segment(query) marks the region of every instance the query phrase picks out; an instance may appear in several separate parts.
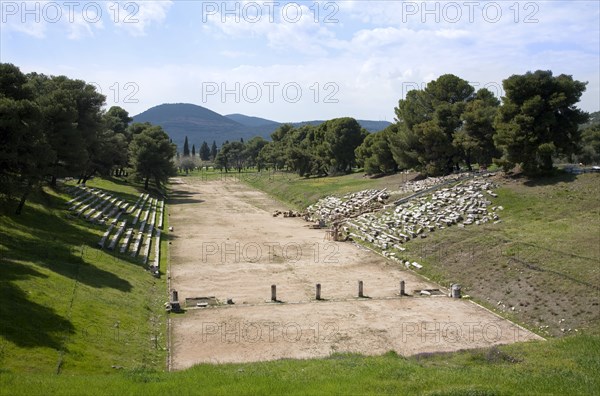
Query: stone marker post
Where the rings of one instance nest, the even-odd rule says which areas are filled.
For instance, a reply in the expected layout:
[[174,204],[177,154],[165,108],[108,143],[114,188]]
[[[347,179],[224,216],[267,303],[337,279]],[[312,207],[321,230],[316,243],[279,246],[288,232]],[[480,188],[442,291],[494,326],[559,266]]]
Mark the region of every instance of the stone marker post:
[[176,290],[172,290],[171,299],[170,306],[171,304],[171,310],[175,312],[180,312],[181,310],[181,306],[178,300],[178,293]]
[[451,288],[451,297],[460,299],[461,297],[461,286],[458,284],[453,284]]

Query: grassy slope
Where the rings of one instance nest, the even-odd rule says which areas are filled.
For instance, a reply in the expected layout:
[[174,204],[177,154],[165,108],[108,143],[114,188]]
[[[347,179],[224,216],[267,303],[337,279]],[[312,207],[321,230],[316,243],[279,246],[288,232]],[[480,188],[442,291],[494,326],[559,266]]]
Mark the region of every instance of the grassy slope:
[[[151,333],[164,333],[164,315],[162,307],[166,294],[164,282],[153,278],[136,262],[94,248],[106,228],[92,225],[84,220],[68,218],[64,203],[69,198],[58,190],[45,189],[44,193],[32,196],[23,215],[17,216],[7,213],[10,206],[5,201],[0,219],[0,301],[0,320],[2,324],[0,343],[0,366],[3,372],[55,373],[60,365],[60,373],[114,373],[112,366],[121,366],[128,370],[138,367],[160,368],[164,366],[164,349],[156,349],[150,341]],[[115,191],[129,199],[137,198],[136,188],[102,180],[94,180],[89,185]],[[162,325],[150,326],[150,317],[161,318]],[[164,344],[164,335],[159,341]]]
[[591,332],[600,328],[600,221],[600,174],[585,174],[577,176],[564,175],[532,182],[519,180],[499,179],[498,197],[492,203],[507,208],[499,214],[503,223],[463,228],[452,228],[436,232],[426,239],[412,241],[407,245],[413,257],[424,264],[423,273],[441,283],[460,282],[466,292],[485,305],[542,334],[555,336],[584,329]]
[[597,353],[589,353],[600,349],[599,337],[577,336],[546,342],[516,344],[488,350],[477,350],[446,354],[416,356],[405,358],[392,353],[376,357],[364,357],[353,355],[334,355],[328,359],[308,360],[286,360],[249,364],[201,365],[185,371],[173,373],[138,371],[107,376],[72,376],[2,375],[0,385],[15,394],[31,395],[36,394],[136,394],[153,395],[176,394],[419,394],[437,395],[580,394],[590,395],[597,394],[600,387],[600,358]]

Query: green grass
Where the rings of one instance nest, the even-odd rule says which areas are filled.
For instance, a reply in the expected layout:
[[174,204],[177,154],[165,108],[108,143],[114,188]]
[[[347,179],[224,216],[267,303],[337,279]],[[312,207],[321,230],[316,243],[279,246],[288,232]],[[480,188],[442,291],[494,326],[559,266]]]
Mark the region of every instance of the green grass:
[[365,178],[360,174],[355,174],[323,178],[306,178],[300,177],[294,174],[284,173],[275,173],[265,177],[247,177],[248,184],[260,190],[267,191],[278,199],[289,203],[299,209],[304,208],[314,202],[323,197],[331,195],[342,195],[346,193],[354,191],[374,188],[377,184],[377,180]]
[[[162,304],[166,298],[165,281],[155,279],[134,260],[100,250],[95,247],[106,227],[92,225],[84,220],[70,218],[64,204],[70,198],[59,190],[45,188],[43,192],[33,195],[21,216],[12,215],[12,202],[3,202],[0,218],[0,319],[2,326],[0,341],[0,371],[8,372],[53,374],[59,372],[66,375],[74,373],[113,373],[114,366],[159,368],[164,367],[164,322],[165,316]],[[87,184],[110,190],[130,199],[138,196],[137,189],[109,181],[96,179]],[[149,339],[160,332],[159,342],[163,344],[158,349]],[[162,324],[151,325],[151,319]]]
[[[54,189],[34,196],[22,216],[11,215],[4,201],[0,218],[0,389],[4,395],[133,394],[422,394],[429,395],[600,394],[600,335],[597,330],[598,306],[591,305],[599,295],[585,284],[598,285],[599,232],[598,175],[581,175],[574,178],[564,175],[533,183],[525,180],[504,180],[493,205],[505,205],[501,224],[437,231],[427,239],[408,243],[409,250],[423,261],[425,274],[441,282],[458,281],[477,300],[507,316],[539,331],[539,316],[544,324],[558,319],[550,311],[566,316],[564,309],[573,309],[571,320],[578,320],[583,331],[567,333],[561,338],[446,354],[424,354],[406,358],[391,352],[382,356],[334,355],[326,359],[288,360],[247,364],[199,365],[182,372],[165,372],[165,317],[162,306],[166,293],[165,279],[155,280],[135,262],[93,248],[104,230],[82,220],[67,218],[63,203],[69,198]],[[380,187],[394,188],[404,180],[400,175],[372,180],[357,174],[325,179],[305,179],[283,173],[261,178],[250,172],[241,179],[299,208],[323,196]],[[134,201],[139,194],[138,188],[116,180],[96,179],[87,184],[116,192]],[[169,238],[166,232],[162,241],[161,273],[166,271]],[[520,308],[515,312],[501,310],[495,303],[498,298]],[[223,178],[217,171],[189,176],[206,180]],[[531,299],[528,308],[517,304]],[[553,324],[548,333],[554,334],[557,326]]]
[[485,395],[537,394],[552,395],[595,395],[600,387],[600,358],[597,353],[589,353],[600,349],[600,338],[591,336],[579,336],[544,342],[532,342],[494,348],[445,354],[424,354],[406,358],[391,352],[377,357],[365,357],[351,354],[335,355],[325,359],[303,360],[283,360],[249,364],[199,365],[181,372],[169,373],[145,370],[127,370],[111,375],[55,376],[4,374],[0,377],[0,386],[16,395],[59,394],[63,395],[94,394],[142,394],[146,395],[185,394],[362,394]]
[[[147,192],[142,189],[143,185],[129,182],[121,178],[102,178],[96,177],[89,180],[86,184],[89,187],[93,187],[105,190],[109,190],[130,202],[135,203],[142,192]],[[73,183],[69,183],[71,186]]]
[[181,177],[189,177],[206,181],[213,181],[218,180],[236,182],[244,182],[255,188],[264,192],[296,209],[301,210],[314,203],[325,196],[334,195],[343,195],[347,193],[367,189],[384,188],[393,189],[403,182],[412,179],[416,174],[399,174],[375,179],[364,177],[364,173],[355,173],[347,175],[317,178],[313,177],[309,178],[301,177],[294,173],[269,171],[257,172],[251,169],[240,172],[235,171],[223,172],[212,170],[207,171],[203,170],[180,174]]
[[423,274],[444,285],[454,282],[461,283],[464,291],[489,308],[545,336],[557,336],[583,329],[597,332],[600,327],[600,202],[600,175],[594,174],[571,175],[561,174],[554,177],[535,181],[504,179],[499,180],[498,198],[493,199],[493,205],[507,208],[499,213],[502,223],[467,227],[463,229],[453,227],[433,233],[426,239],[417,239],[406,244],[411,257],[424,264]]

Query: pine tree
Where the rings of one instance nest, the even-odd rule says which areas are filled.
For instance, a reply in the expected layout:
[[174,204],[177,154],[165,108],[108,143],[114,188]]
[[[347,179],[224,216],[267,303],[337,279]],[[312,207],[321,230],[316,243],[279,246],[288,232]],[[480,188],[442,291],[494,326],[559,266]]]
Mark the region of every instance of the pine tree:
[[199,155],[201,160],[205,161],[209,160],[211,156],[211,152],[209,147],[206,141],[203,141],[199,151]]
[[195,157],[196,154],[195,145],[192,146],[192,150],[191,154],[192,152],[192,157]]
[[17,191],[21,197],[15,213],[20,214],[31,191],[39,186],[47,173],[48,167],[55,162],[55,153],[51,148],[43,132],[43,116],[39,107],[35,102],[35,93],[27,87],[28,78],[15,66],[11,64],[0,63],[0,114],[2,114],[0,125],[0,176],[0,194],[9,195]]
[[493,138],[497,148],[501,151],[502,157],[495,162],[508,171],[518,164],[526,174],[543,174],[552,171],[555,157],[568,157],[576,152],[581,138],[579,125],[587,121],[589,115],[575,106],[579,101],[588,83],[575,80],[569,75],[553,76],[552,71],[537,70],[523,75],[513,75],[503,81],[505,96],[494,122],[496,133]]
[[169,143],[169,138],[165,131],[159,126],[153,126],[149,124],[139,134],[135,135],[129,147],[130,157],[133,173],[135,178],[144,182],[144,188],[147,190],[149,186],[149,180],[153,178],[158,189],[160,189],[163,183],[167,182],[169,177],[175,174],[175,166],[173,162],[173,158],[176,152],[176,148],[174,144]]

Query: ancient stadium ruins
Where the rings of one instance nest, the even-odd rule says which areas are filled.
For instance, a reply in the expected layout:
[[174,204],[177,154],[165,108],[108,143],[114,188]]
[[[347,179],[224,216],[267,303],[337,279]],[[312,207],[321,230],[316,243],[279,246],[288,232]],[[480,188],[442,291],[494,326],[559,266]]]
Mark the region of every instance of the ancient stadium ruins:
[[[381,354],[393,350],[402,355],[474,348],[538,339],[540,337],[464,298],[457,298],[460,290],[438,285],[418,275],[416,268],[404,253],[405,242],[445,227],[474,226],[478,223],[498,221],[501,209],[493,206],[493,183],[491,179],[445,180],[437,190],[422,183],[409,193],[422,193],[407,201],[391,199],[400,192],[374,190],[336,199],[330,197],[310,208],[304,217],[272,216],[278,211],[286,211],[282,204],[236,180],[202,181],[191,178],[174,179],[169,204],[171,232],[169,283],[185,313],[170,315],[170,369],[179,370],[200,363],[248,362],[293,358],[325,357],[335,353]],[[385,256],[352,241],[359,240]],[[326,223],[326,230],[313,225]]]

